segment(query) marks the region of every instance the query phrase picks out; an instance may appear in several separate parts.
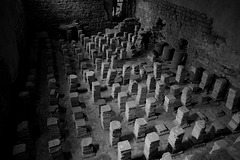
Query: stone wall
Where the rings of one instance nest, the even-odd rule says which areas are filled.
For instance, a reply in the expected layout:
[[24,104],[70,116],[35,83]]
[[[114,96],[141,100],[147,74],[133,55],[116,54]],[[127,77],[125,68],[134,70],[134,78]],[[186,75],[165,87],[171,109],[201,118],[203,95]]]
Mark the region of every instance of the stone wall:
[[74,20],[78,20],[81,25],[89,26],[90,30],[101,30],[109,26],[110,23],[108,14],[111,10],[112,4],[108,2],[110,0],[104,0],[106,1],[100,0],[26,0],[26,3],[29,20],[33,28],[41,30],[45,28],[50,29],[55,29],[61,24],[65,24],[70,23]]
[[[236,44],[231,42],[232,38],[231,34],[227,34],[223,31],[229,28],[220,29],[223,25],[227,27],[227,25],[220,23],[219,17],[210,17],[207,13],[199,12],[200,9],[196,10],[190,9],[186,7],[174,3],[174,1],[169,2],[170,0],[167,1],[163,0],[137,0],[136,16],[140,18],[140,22],[142,23],[142,27],[147,28],[151,28],[156,25],[159,18],[166,22],[166,41],[174,47],[176,47],[180,39],[186,39],[188,42],[188,51],[187,49],[188,56],[187,65],[194,65],[201,66],[205,69],[210,71],[221,77],[226,77],[230,81],[232,85],[239,88],[240,84],[240,57],[239,48]],[[233,15],[232,12],[235,12],[235,8],[228,8],[228,12],[230,12],[226,17],[221,17],[221,19],[228,19],[233,17],[228,17],[228,15]],[[237,20],[229,25],[232,28],[236,27],[236,33],[239,33],[237,26],[239,25]],[[211,9],[219,10],[219,12],[226,12],[223,8],[217,7]],[[215,18],[218,22],[218,25],[214,25],[215,23]]]

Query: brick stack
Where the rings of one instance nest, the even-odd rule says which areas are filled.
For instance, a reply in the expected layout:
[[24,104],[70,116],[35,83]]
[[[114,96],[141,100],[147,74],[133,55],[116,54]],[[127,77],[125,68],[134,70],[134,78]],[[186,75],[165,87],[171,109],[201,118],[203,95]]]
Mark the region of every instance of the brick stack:
[[213,99],[217,100],[223,98],[225,94],[226,84],[227,86],[227,80],[223,78],[218,78],[215,83],[214,86],[211,96]]
[[106,60],[109,62],[111,59],[112,53],[113,55],[113,50],[109,48],[110,49],[106,49]]
[[188,78],[192,81],[191,82],[195,83],[199,83],[201,79],[202,73],[202,68],[200,67],[191,66],[190,73],[190,77]]
[[133,64],[132,67],[131,74],[135,75],[139,75],[139,71],[140,73],[139,68],[140,70],[139,64]]
[[173,160],[171,154],[169,152],[165,152],[162,156],[163,157],[159,160]]
[[110,106],[108,105],[103,105],[105,106],[101,106],[101,124],[104,130],[108,130],[110,126],[111,119],[111,115],[112,111]]
[[138,118],[137,120],[136,118],[134,125],[134,129],[133,133],[134,133],[136,139],[140,139],[145,137],[147,127],[147,123],[145,119],[143,118]]
[[160,80],[161,78],[162,64],[157,62],[154,62],[153,66],[153,70],[154,76],[156,80]]
[[108,49],[108,45],[107,44],[103,44],[102,47],[102,59],[106,59],[106,50]]
[[193,137],[197,140],[201,140],[201,139],[203,136],[205,132],[206,127],[206,123],[205,120],[198,120],[197,122],[196,120],[194,127],[192,131],[192,137]]
[[189,84],[190,89],[191,87],[192,92],[197,92],[199,88],[199,85],[195,83],[190,83],[192,84]]
[[119,142],[118,143],[118,159],[116,160],[130,160],[131,158],[131,146],[128,140],[123,141]]
[[80,34],[80,42],[82,46],[84,44],[84,40],[85,34]]
[[80,61],[84,60],[83,59],[83,51],[82,53],[80,48],[75,48],[75,54],[78,55],[79,62]]
[[81,145],[81,149],[83,156],[86,156],[87,157],[95,155],[93,144],[92,139],[92,137],[88,137],[83,139],[82,138]]
[[71,74],[68,76],[69,80],[69,84],[71,85],[78,82],[78,76],[74,74]]
[[138,83],[134,80],[130,80],[128,89],[128,93],[131,95],[136,95],[138,91]]
[[102,62],[101,58],[96,58],[95,61],[95,69],[97,72],[101,71],[101,68]]
[[143,152],[145,156],[146,159],[148,160],[152,159],[153,156],[157,154],[160,140],[159,141],[159,137],[157,133],[155,132],[150,132],[152,133],[148,133],[145,138],[144,150]]
[[72,108],[73,116],[73,120],[84,119],[85,117],[81,107],[79,106],[80,107],[76,107]]
[[138,85],[138,92],[136,98],[137,103],[140,105],[145,105],[146,101],[147,91],[147,85],[144,83],[142,83]]
[[91,52],[91,57],[93,62],[95,62],[95,60],[98,56],[98,51],[95,49],[91,49],[90,54]]
[[136,102],[134,101],[128,101],[127,103],[126,101],[126,106],[125,115],[126,121],[129,122],[135,120],[136,116],[136,110],[138,106]]
[[238,112],[234,114],[228,124],[228,128],[233,132],[234,132],[240,129],[240,112]]
[[83,43],[84,47],[84,48],[88,48],[86,47],[88,42],[90,42],[90,38],[88,37],[84,37],[84,45]]
[[118,56],[120,55],[120,53],[121,47],[116,47],[114,54]]
[[141,68],[140,71],[140,75],[142,80],[146,80],[147,78],[147,74],[145,69]]
[[156,84],[155,95],[155,97],[161,104],[164,100],[164,98],[165,94],[164,96],[166,85],[166,84],[161,81],[157,81]]
[[180,63],[181,65],[184,55],[185,57],[186,52],[183,50],[178,50],[180,49],[176,50],[175,51],[173,58],[171,62],[171,64],[170,68],[172,69],[176,69],[177,68]]
[[21,143],[21,144],[14,145],[13,148],[13,159],[16,160],[28,160],[29,158],[28,153],[26,151],[26,145],[25,143]]
[[163,108],[166,112],[173,112],[174,110],[176,99],[173,95],[169,94],[164,96],[166,97],[165,98]]
[[64,160],[64,157],[63,156],[61,143],[59,139],[53,139],[55,140],[50,140],[48,143],[48,147],[50,155],[51,155],[52,159],[55,159]]
[[122,92],[121,91],[121,87],[119,83],[114,83],[112,86],[112,94],[111,94],[113,98],[117,98],[118,97],[118,93]]
[[175,80],[180,84],[184,83],[185,79],[185,75],[184,66],[180,65],[178,65],[178,67]]
[[173,127],[170,131],[169,137],[168,138],[168,142],[171,146],[173,149],[177,149],[181,146],[183,138],[185,133],[184,129],[179,126],[177,126]]
[[102,62],[101,71],[101,79],[106,79],[107,77],[108,71],[110,67],[110,64],[107,62]]
[[101,97],[100,87],[101,89],[101,87],[99,82],[97,81],[93,82],[92,83],[92,98],[93,102],[97,102]]
[[124,64],[123,67],[122,78],[123,76],[123,84],[125,85],[129,83],[131,72],[131,66],[126,64]]
[[89,88],[91,91],[92,87],[92,82],[96,81],[95,80],[95,75],[94,71],[90,71],[86,73],[87,81],[89,85]]
[[165,134],[163,133],[167,133],[169,131],[165,124],[160,123],[160,124],[155,125],[155,129],[159,136]]
[[120,57],[119,55],[120,59],[126,59],[127,57],[127,53],[125,48],[121,48],[120,53]]
[[58,118],[53,117],[49,117],[48,119],[47,117],[47,126],[50,134],[50,138],[49,138],[50,140],[58,138],[60,138],[60,129],[58,125]]
[[110,44],[109,45],[112,50],[115,50],[116,48],[116,42],[115,38],[110,38]]
[[99,99],[96,104],[98,105],[98,111],[99,109],[98,116],[100,119],[101,117],[101,106],[107,105],[106,104],[106,100],[104,99]]
[[87,135],[87,128],[85,119],[75,119],[75,122],[77,134],[77,138],[81,138]]
[[99,49],[99,52],[102,52],[103,44],[107,43],[106,42],[106,38],[102,37],[101,38],[100,36],[98,45]]
[[117,70],[113,69],[109,69],[107,75],[106,83],[110,86],[113,84],[115,79],[117,75]]
[[95,36],[95,37],[94,41],[95,45],[96,50],[98,48],[99,40],[100,36],[96,35],[98,36]]
[[165,83],[167,87],[169,84],[170,80],[170,76],[169,75],[165,73],[166,74],[162,74],[161,77],[161,81]]
[[180,93],[181,95],[180,86],[178,85],[172,85],[170,88],[170,94],[171,94],[176,97],[179,97]]
[[105,30],[106,34],[105,32],[106,42],[106,43],[109,47],[110,43],[110,38],[112,38],[111,34],[106,32]]
[[182,91],[181,100],[182,104],[187,107],[191,105],[192,101],[192,91],[190,87],[185,87]]
[[98,35],[91,35],[91,42],[95,42],[95,37]]
[[[87,51],[90,56],[91,54],[91,50],[94,49],[95,49],[95,43],[93,42],[89,42],[88,45]],[[92,59],[93,57],[92,56],[88,57]]]
[[151,117],[155,116],[155,112],[157,107],[157,100],[153,97],[149,97],[151,98],[147,98],[146,101],[145,110],[146,116],[147,118],[151,118]]
[[79,106],[79,99],[78,92],[73,92],[71,93],[70,94],[71,106],[74,107]]
[[121,134],[122,134],[121,129],[122,131],[121,124],[119,121],[111,121],[110,123],[110,127],[109,131],[110,129],[109,138],[111,146],[116,146],[120,140]]
[[188,124],[187,123],[187,119],[189,115],[189,109],[185,106],[181,106],[183,107],[179,107],[177,111],[176,120],[176,122],[180,125]]
[[148,74],[146,84],[147,84],[148,92],[149,93],[154,92],[156,88],[156,82],[155,78],[153,74]]
[[124,112],[125,110],[126,103],[127,99],[127,93],[125,92],[122,92],[118,93],[118,102],[119,112]]
[[111,61],[110,68],[115,69],[117,68],[117,55],[112,55],[111,57]]
[[30,134],[31,132],[28,121],[22,121],[22,122],[18,124],[17,129],[17,135],[18,143],[23,142],[30,147],[31,147],[32,143],[32,139]]
[[164,46],[163,50],[162,59],[165,61],[171,61],[173,57],[174,53],[174,48],[173,48],[170,46]]
[[213,74],[210,73],[206,71],[204,71],[202,75],[201,81],[199,85],[200,88],[203,89],[209,89],[211,86],[212,81],[213,77]]
[[232,88],[230,88],[228,93],[227,100],[225,105],[227,109],[228,109],[232,112],[234,112],[238,110],[238,106],[240,98],[239,98],[240,96],[239,91],[236,90]]

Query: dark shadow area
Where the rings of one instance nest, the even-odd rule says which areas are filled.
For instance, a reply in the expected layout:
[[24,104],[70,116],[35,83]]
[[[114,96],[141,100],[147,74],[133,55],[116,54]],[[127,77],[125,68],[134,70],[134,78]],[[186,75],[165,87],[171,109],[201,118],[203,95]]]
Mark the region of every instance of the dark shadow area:
[[134,135],[133,133],[129,133],[125,135],[123,135],[120,137],[120,141],[124,141],[127,140],[131,143],[132,141],[133,143]]

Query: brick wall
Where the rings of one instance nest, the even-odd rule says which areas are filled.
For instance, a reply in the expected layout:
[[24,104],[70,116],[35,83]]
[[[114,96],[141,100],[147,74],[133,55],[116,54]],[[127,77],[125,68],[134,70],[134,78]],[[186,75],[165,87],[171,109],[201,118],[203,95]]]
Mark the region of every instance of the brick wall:
[[195,10],[192,10],[182,6],[174,4],[164,0],[141,0],[137,1],[136,16],[139,17],[143,27],[146,28],[151,28],[156,25],[159,18],[166,21],[166,41],[176,48],[180,38],[188,40],[188,51],[187,49],[188,56],[187,65],[196,65],[201,66],[205,69],[215,73],[217,76],[226,77],[230,81],[232,85],[239,88],[240,84],[240,55],[238,50],[232,46],[227,43],[227,37],[222,37],[220,33],[218,35],[215,31],[213,25],[214,20],[206,14]]
[[73,19],[74,20],[79,20],[80,25],[84,25],[89,26],[91,30],[101,30],[109,26],[110,22],[108,20],[108,16],[107,11],[109,10],[105,8],[109,6],[109,4],[102,0],[26,0],[26,3],[29,20],[32,26],[36,29],[41,29],[45,28],[50,29],[55,29],[61,24],[71,23]]

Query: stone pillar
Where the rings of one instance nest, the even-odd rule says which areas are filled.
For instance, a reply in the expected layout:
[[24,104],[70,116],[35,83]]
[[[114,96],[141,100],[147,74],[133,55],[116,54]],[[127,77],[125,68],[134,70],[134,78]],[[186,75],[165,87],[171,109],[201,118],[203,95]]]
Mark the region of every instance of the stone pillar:
[[127,102],[126,103],[125,118],[127,122],[128,122],[132,121],[136,119],[136,110],[138,106],[136,102],[134,101],[129,101]]
[[110,124],[110,130],[109,135],[110,145],[112,146],[116,146],[120,140],[121,135],[122,131],[121,124],[119,121],[111,121]]
[[93,102],[97,102],[101,97],[100,87],[101,87],[99,82],[97,81],[93,82],[92,83],[92,98]]
[[112,112],[111,114],[112,111],[110,106],[108,105],[103,105],[105,106],[101,106],[101,124],[104,130],[109,130],[110,127],[111,117]]
[[162,59],[166,61],[171,61],[173,57],[174,53],[174,48],[173,48],[170,46],[165,46],[163,49]]
[[138,92],[136,98],[136,102],[140,105],[145,105],[146,101],[147,89],[147,85],[144,83],[142,83],[138,85]]
[[146,136],[145,140],[144,149],[143,154],[144,152],[145,157],[147,160],[151,160],[158,152],[159,143],[160,141],[158,134],[155,132],[150,132],[152,133],[148,133]]
[[202,75],[201,81],[199,85],[199,86],[201,89],[205,89],[208,90],[211,86],[213,78],[213,74],[210,73],[206,71],[204,71]]
[[156,81],[153,74],[148,74],[147,80],[146,85],[147,83],[148,93],[154,92],[156,88]]
[[160,80],[161,76],[162,66],[162,64],[157,62],[154,62],[153,67],[154,76],[156,80]]
[[180,84],[184,83],[185,79],[185,75],[184,66],[180,65],[178,65],[178,67],[175,80]]
[[148,98],[146,100],[145,109],[146,117],[149,118],[154,117],[155,116],[155,112],[157,107],[157,100],[153,97]]
[[184,129],[183,128],[179,126],[177,126],[173,127],[170,131],[169,137],[168,138],[168,142],[171,146],[173,149],[174,150],[179,148],[180,146],[181,148],[183,138],[185,133]]
[[124,112],[125,110],[125,109],[127,98],[128,97],[126,92],[122,92],[118,93],[118,102],[119,112]]
[[108,71],[110,67],[110,64],[107,62],[102,62],[101,73],[101,79],[106,79]]
[[111,93],[112,98],[117,98],[118,97],[118,93],[122,92],[121,91],[121,87],[119,83],[114,83],[112,86],[112,95]]
[[169,94],[164,96],[166,97],[165,98],[163,108],[166,112],[173,112],[174,110],[176,99],[173,95]]
[[190,87],[186,87],[182,90],[181,101],[183,105],[188,107],[189,106],[191,105],[192,101],[192,89],[191,91]]

